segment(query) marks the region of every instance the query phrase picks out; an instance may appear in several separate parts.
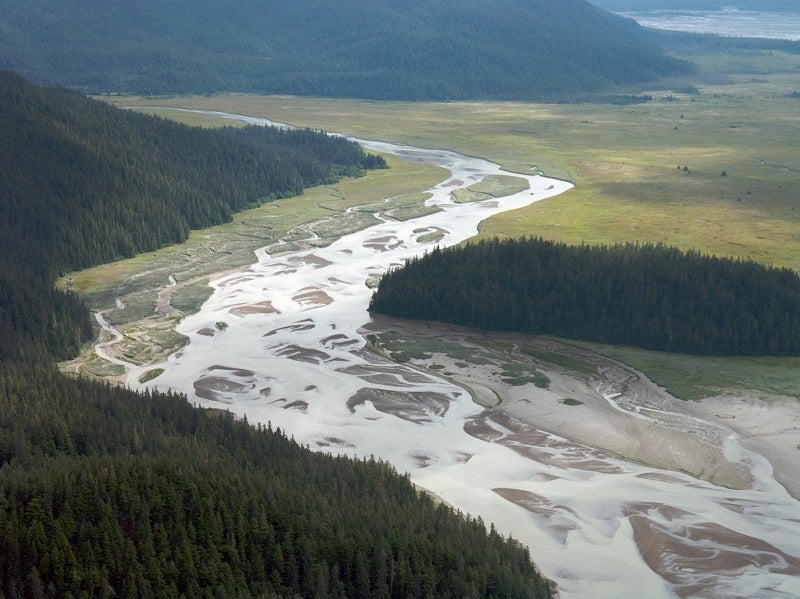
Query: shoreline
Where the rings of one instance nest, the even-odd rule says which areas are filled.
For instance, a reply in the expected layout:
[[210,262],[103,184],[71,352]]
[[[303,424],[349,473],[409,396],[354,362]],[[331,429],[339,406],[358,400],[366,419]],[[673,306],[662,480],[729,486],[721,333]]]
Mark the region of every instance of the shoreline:
[[[474,345],[477,338],[487,343],[537,344],[592,361],[599,369],[598,374],[576,373],[542,363],[536,365],[550,380],[549,388],[507,384],[481,366],[458,367],[460,360],[438,353],[428,360],[411,362],[412,366],[448,379],[468,392],[475,403],[489,410],[501,412],[539,430],[571,440],[629,461],[670,471],[681,472],[726,488],[748,489],[753,481],[742,466],[726,454],[726,438],[736,434],[744,446],[765,458],[774,470],[776,478],[793,498],[800,500],[800,460],[792,459],[794,452],[800,453],[800,413],[795,399],[779,396],[764,398],[755,394],[721,395],[700,400],[679,400],[648,379],[644,374],[614,360],[564,342],[509,333],[485,332],[428,322],[404,321],[374,315],[365,334],[388,328],[409,336],[445,337],[457,344]],[[628,409],[617,405],[627,399]]]

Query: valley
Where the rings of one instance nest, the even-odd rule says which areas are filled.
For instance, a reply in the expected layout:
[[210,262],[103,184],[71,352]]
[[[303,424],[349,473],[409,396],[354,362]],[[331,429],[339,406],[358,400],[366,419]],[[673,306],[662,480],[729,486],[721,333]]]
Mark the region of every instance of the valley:
[[[700,588],[708,596],[724,596],[745,577],[753,589],[778,588],[790,597],[797,571],[793,513],[798,503],[772,475],[768,458],[793,451],[788,445],[764,447],[777,439],[769,433],[755,439],[752,412],[738,404],[736,413],[697,413],[625,365],[560,342],[448,330],[422,323],[383,322],[366,317],[367,280],[426,245],[421,236],[436,229],[449,245],[470,236],[479,221],[501,208],[516,208],[570,188],[567,184],[533,175],[530,188],[510,196],[464,204],[450,200],[452,190],[499,171],[481,161],[438,151],[399,148],[402,157],[449,170],[424,170],[436,183],[427,192],[442,211],[407,221],[390,220],[327,243],[302,244],[309,226],[284,235],[269,231],[280,252],[257,251],[257,264],[211,275],[213,293],[196,314],[183,318],[176,330],[190,342],[166,360],[146,358],[130,364],[129,385],[179,389],[200,405],[222,407],[255,422],[276,424],[313,449],[351,455],[380,455],[411,475],[413,481],[445,500],[525,542],[545,574],[558,582],[562,596],[616,596],[634,580],[652,597],[683,596]],[[101,275],[74,274],[72,284],[86,292]],[[779,481],[798,480],[789,460],[774,470]],[[742,542],[761,548],[742,562],[736,556]],[[774,398],[770,404],[791,416],[790,398]],[[782,442],[792,442],[797,421],[788,420]],[[394,145],[365,142],[372,150],[399,152]],[[777,525],[786,531],[785,538],[766,533]],[[751,398],[748,405],[764,405],[764,398]],[[374,351],[366,351],[363,334]],[[692,561],[693,573],[682,567]]]

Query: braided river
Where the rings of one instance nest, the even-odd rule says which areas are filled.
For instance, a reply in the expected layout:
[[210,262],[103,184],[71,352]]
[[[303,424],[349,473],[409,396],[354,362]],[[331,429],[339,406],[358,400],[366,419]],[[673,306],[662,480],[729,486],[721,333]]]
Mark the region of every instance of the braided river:
[[[213,293],[197,313],[183,319],[177,329],[191,341],[161,365],[165,371],[150,383],[136,383],[143,369],[128,365],[130,386],[178,390],[199,406],[227,409],[253,423],[270,423],[314,450],[387,460],[422,488],[527,545],[541,573],[557,583],[562,598],[800,597],[800,504],[776,479],[766,458],[744,447],[736,433],[700,417],[675,412],[680,401],[642,410],[635,397],[608,393],[604,397],[615,410],[639,428],[687,426],[717,440],[727,460],[738,467],[747,483],[733,490],[680,472],[633,462],[539,428],[535,418],[522,419],[476,403],[468,391],[433,373],[388,360],[366,349],[364,331],[372,320],[367,310],[372,290],[364,283],[430,248],[430,232],[442,235],[440,247],[456,244],[476,233],[479,222],[497,212],[518,208],[568,190],[572,185],[536,174],[526,175],[531,188],[513,195],[468,203],[454,203],[451,191],[503,173],[497,164],[451,152],[358,140],[366,149],[445,167],[451,175],[431,189],[427,204],[441,207],[441,212],[406,221],[383,218],[380,224],[339,238],[332,245],[271,254],[269,246],[256,251],[256,263],[212,281]],[[229,115],[255,124],[269,121]]]

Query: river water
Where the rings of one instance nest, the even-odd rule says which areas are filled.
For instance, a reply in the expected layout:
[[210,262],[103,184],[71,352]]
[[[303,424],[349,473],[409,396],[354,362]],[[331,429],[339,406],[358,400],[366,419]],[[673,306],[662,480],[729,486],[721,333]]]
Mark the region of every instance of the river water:
[[790,40],[800,40],[800,3],[797,11],[784,13],[749,10],[727,9],[712,11],[666,10],[621,13],[624,17],[632,18],[645,27],[693,33],[707,33],[730,37],[748,37]]
[[442,212],[406,222],[388,221],[342,238],[327,247],[270,255],[267,248],[256,251],[257,263],[211,282],[215,292],[197,313],[184,319],[178,328],[191,342],[167,361],[162,375],[144,385],[184,392],[197,405],[227,409],[253,422],[270,423],[315,450],[386,459],[424,488],[530,546],[532,557],[544,574],[558,583],[562,597],[796,597],[800,596],[800,505],[774,480],[766,460],[744,449],[731,434],[726,451],[751,471],[753,488],[735,492],[685,475],[631,463],[541,431],[476,405],[465,391],[447,381],[379,358],[367,351],[360,330],[370,319],[367,309],[371,294],[364,282],[430,247],[418,239],[426,232],[444,231],[443,247],[475,235],[479,222],[494,213],[519,207],[567,191],[570,183],[529,175],[530,189],[509,197],[459,205],[451,200],[451,191],[502,171],[489,161],[448,152],[359,140],[366,148],[445,167],[452,175],[430,190]]

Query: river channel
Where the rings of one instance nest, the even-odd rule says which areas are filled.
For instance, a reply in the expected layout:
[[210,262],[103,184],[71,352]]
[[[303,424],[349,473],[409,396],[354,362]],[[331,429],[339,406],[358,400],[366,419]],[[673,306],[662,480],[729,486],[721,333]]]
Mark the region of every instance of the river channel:
[[[163,374],[142,386],[130,375],[130,385],[177,389],[199,406],[227,409],[253,422],[270,423],[314,450],[385,459],[430,493],[525,543],[543,574],[557,582],[562,597],[800,597],[800,506],[773,477],[767,461],[742,447],[732,432],[726,443],[727,456],[747,469],[753,482],[745,490],[731,490],[676,472],[636,464],[552,434],[476,404],[465,390],[442,378],[382,358],[366,350],[363,329],[371,321],[367,308],[372,292],[365,282],[431,247],[427,233],[443,234],[439,246],[450,246],[476,234],[478,223],[496,212],[518,208],[569,190],[571,184],[534,174],[526,175],[531,188],[510,196],[469,203],[455,203],[450,192],[503,172],[495,163],[450,152],[359,140],[365,148],[447,168],[451,175],[430,190],[428,204],[440,207],[441,212],[408,221],[385,220],[378,225],[340,238],[329,246],[270,254],[270,247],[257,250],[255,263],[211,282],[214,292],[197,313],[185,318],[177,329],[191,341],[163,364]],[[240,117],[252,123],[268,123],[262,119]]]

